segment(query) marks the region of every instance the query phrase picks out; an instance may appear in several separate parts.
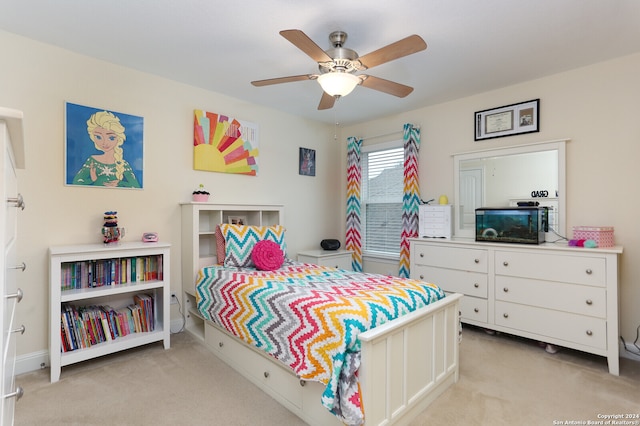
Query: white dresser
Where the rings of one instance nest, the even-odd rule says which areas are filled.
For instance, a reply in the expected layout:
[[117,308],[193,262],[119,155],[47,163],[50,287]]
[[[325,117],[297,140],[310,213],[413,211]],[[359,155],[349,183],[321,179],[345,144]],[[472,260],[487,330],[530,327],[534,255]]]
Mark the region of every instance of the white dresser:
[[619,375],[619,327],[618,304],[619,274],[618,265],[622,247],[591,249],[569,247],[564,243],[548,243],[534,246],[477,242],[470,240],[435,240],[413,239],[411,243],[411,277],[435,283],[448,292],[456,292],[465,294],[460,303],[462,322],[607,357],[609,373]]
[[1,268],[3,272],[0,282],[0,292],[2,298],[0,318],[2,357],[0,368],[0,374],[2,378],[0,424],[5,425],[13,424],[15,405],[16,400],[20,398],[23,392],[21,388],[15,386],[15,370],[16,340],[19,335],[24,332],[24,326],[18,326],[14,321],[16,305],[22,298],[22,291],[17,287],[18,275],[26,266],[17,259],[17,216],[24,207],[22,197],[18,192],[18,185],[16,169],[24,167],[24,152],[22,122],[22,112],[0,107],[0,142],[2,146],[3,184],[3,196],[5,204],[0,221],[3,225],[0,232],[4,243],[4,254],[0,257]]

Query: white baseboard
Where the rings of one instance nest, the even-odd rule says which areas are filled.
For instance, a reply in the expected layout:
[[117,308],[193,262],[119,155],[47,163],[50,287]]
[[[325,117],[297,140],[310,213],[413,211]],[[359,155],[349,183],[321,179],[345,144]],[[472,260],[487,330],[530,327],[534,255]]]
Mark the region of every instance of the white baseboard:
[[34,352],[16,357],[15,375],[18,375],[50,367],[49,366],[49,353],[46,349],[42,351]]
[[[43,350],[41,351],[34,352],[27,354],[16,356],[15,375],[23,374],[35,371],[40,369],[49,368],[50,365],[49,350]],[[184,324],[182,319],[178,319],[176,320],[172,320],[170,324],[170,329],[172,333],[175,333],[183,331]]]

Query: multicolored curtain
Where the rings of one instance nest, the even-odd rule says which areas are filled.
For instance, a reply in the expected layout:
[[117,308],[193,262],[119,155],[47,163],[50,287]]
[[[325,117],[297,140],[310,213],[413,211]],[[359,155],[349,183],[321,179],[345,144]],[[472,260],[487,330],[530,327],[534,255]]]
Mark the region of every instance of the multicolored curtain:
[[347,140],[347,188],[346,235],[345,248],[353,253],[352,260],[353,271],[362,272],[362,245],[361,222],[361,181],[362,177],[361,160],[361,151],[362,139],[358,139],[350,136]]
[[410,246],[409,239],[417,237],[419,229],[419,209],[420,199],[418,175],[418,156],[420,141],[420,129],[410,124],[405,124],[403,130],[404,162],[404,187],[402,213],[402,226],[400,248],[399,277],[404,278],[409,278],[410,274]]

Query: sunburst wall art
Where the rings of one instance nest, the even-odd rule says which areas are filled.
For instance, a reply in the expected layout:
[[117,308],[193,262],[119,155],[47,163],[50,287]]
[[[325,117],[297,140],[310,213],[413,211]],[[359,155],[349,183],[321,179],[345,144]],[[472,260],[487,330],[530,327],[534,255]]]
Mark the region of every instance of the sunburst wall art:
[[258,170],[258,125],[219,114],[195,109],[194,118],[194,169],[199,170],[257,176]]

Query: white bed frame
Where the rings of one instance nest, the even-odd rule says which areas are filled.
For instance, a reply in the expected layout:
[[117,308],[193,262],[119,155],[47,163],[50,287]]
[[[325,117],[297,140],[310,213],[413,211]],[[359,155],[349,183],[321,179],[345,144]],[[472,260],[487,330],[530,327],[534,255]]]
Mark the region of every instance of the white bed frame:
[[[439,301],[417,311],[360,334],[362,354],[359,376],[364,407],[366,425],[407,424],[459,378],[459,301],[462,295],[452,294]],[[321,405],[321,396],[325,386],[319,383],[301,380],[290,370],[264,353],[244,343],[213,323],[205,321],[205,343],[217,356],[310,425],[341,425],[340,421]]]

